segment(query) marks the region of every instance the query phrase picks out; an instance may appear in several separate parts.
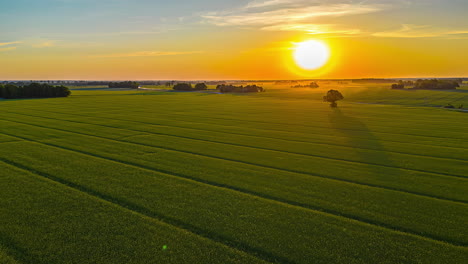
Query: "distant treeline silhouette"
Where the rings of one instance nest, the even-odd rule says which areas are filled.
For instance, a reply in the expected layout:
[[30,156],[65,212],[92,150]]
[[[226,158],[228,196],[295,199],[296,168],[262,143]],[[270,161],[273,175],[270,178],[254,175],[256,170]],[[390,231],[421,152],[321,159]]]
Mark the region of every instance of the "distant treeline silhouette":
[[138,89],[140,85],[138,82],[126,81],[124,82],[110,82],[108,85],[109,88],[125,88]]
[[32,83],[27,85],[21,86],[17,86],[12,84],[0,85],[0,98],[10,99],[29,98],[45,98],[62,97],[66,97],[71,94],[70,90],[64,86],[54,86],[47,84]]
[[310,84],[306,85],[302,85],[298,84],[300,85],[291,86],[291,88],[319,88],[319,84],[318,86],[317,82],[311,82]]
[[240,86],[226,85],[222,84],[224,85],[218,85],[217,88],[221,93],[251,93],[264,92],[264,90],[263,88],[256,85]]
[[207,90],[208,88],[206,84],[204,83],[197,83],[194,88],[191,83],[179,83],[175,85],[174,85],[173,89],[177,91],[194,91]]
[[440,80],[436,79],[424,80],[420,79],[415,82],[408,81],[406,82],[400,81],[396,84],[392,84],[391,88],[394,89],[405,89],[406,86],[414,86],[409,90],[453,90],[458,88],[463,80]]

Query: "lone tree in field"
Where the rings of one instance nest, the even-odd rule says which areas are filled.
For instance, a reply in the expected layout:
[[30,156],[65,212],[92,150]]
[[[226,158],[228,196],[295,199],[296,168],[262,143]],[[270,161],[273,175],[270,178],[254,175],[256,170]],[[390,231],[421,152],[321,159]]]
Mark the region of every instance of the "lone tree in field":
[[331,90],[329,91],[328,91],[326,96],[323,97],[323,101],[326,102],[330,102],[331,104],[329,105],[333,108],[336,108],[337,106],[336,100],[337,101],[344,99],[343,95],[338,91],[336,90]]

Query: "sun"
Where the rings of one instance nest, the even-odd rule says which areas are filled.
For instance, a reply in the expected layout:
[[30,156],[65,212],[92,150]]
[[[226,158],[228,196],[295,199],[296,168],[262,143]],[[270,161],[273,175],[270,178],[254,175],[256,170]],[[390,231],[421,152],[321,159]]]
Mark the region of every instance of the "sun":
[[315,70],[320,68],[324,66],[329,61],[330,55],[330,50],[328,46],[323,42],[316,40],[310,40],[302,42],[296,44],[293,55],[295,61],[298,66],[305,70]]

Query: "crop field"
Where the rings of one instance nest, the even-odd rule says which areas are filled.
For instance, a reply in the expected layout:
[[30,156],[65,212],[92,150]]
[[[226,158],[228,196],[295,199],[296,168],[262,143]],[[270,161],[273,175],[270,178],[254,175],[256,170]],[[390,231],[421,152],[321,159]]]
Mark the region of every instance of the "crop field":
[[[246,95],[188,92],[76,88],[68,98],[0,101],[0,263],[48,264],[61,263],[447,263],[466,263],[468,255],[468,113],[440,108],[448,104],[468,106],[468,88],[455,91],[393,91],[381,85],[322,83],[319,89],[264,85],[266,92]],[[320,99],[331,88],[341,90],[346,99],[338,102],[339,108],[332,109]]]

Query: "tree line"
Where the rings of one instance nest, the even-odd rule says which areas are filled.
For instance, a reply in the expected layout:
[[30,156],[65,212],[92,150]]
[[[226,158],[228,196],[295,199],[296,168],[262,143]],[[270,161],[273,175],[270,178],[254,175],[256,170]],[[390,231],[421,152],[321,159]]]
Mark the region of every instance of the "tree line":
[[197,83],[194,88],[191,83],[179,83],[175,85],[174,85],[173,89],[177,91],[196,91],[207,90],[208,88],[206,84],[204,83]]
[[251,93],[264,92],[265,90],[263,88],[256,85],[241,86],[227,85],[223,85],[218,85],[217,88],[221,93]]
[[311,82],[310,84],[306,85],[302,85],[298,84],[300,85],[291,86],[291,88],[319,88],[319,84],[318,86],[317,82]]
[[70,90],[66,87],[61,85],[62,86],[55,86],[47,84],[32,83],[27,85],[21,86],[17,86],[12,84],[0,85],[0,98],[10,99],[29,98],[44,98],[63,97],[67,97],[71,94]]
[[415,82],[404,82],[400,80],[397,84],[392,84],[391,88],[394,89],[405,89],[406,86],[412,86],[414,87],[408,89],[421,90],[453,90],[459,88],[460,86],[459,80],[440,80],[436,79],[424,80],[420,79]]
[[131,81],[125,81],[123,82],[110,82],[108,85],[109,88],[125,88],[138,89],[140,85],[140,83]]

